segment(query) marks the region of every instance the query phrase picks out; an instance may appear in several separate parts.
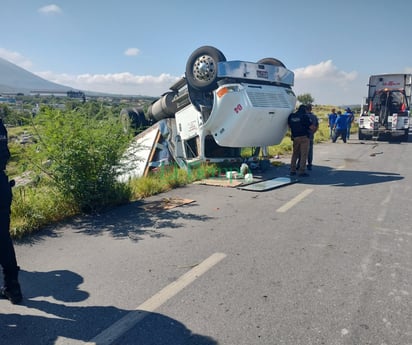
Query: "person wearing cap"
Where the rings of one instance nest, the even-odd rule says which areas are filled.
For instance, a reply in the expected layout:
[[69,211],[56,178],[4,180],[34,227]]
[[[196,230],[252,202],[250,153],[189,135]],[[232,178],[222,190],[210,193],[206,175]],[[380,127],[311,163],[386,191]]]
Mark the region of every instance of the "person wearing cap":
[[347,107],[345,111],[345,115],[347,115],[348,124],[347,126],[347,130],[346,139],[349,140],[350,136],[350,132],[351,126],[354,121],[354,114],[352,110],[348,107]]
[[3,121],[0,117],[0,261],[3,271],[4,284],[0,289],[0,297],[10,300],[13,304],[20,303],[22,299],[22,295],[18,278],[19,267],[17,264],[15,252],[12,240],[10,234],[10,220],[12,197],[11,184],[6,173],[6,165],[10,157],[10,152],[8,148],[8,139],[7,130],[3,123]]
[[[308,115],[306,106],[302,104],[299,107],[297,111],[289,115],[288,120],[288,125],[291,131],[291,137],[293,144],[293,148],[291,160],[290,171],[290,175],[292,176],[296,175],[297,171],[297,161],[300,156],[301,161],[306,163],[308,154],[310,130],[314,128]],[[306,168],[306,164],[300,164],[299,168],[299,172],[298,176],[303,177],[310,176],[305,172]]]

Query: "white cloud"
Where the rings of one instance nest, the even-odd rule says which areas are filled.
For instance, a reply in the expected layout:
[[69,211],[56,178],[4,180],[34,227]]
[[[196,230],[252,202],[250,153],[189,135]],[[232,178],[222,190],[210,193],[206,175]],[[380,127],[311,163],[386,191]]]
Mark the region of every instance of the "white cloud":
[[142,76],[134,75],[128,72],[107,74],[83,74],[79,75],[59,74],[55,74],[51,72],[40,72],[36,74],[45,79],[56,83],[72,87],[73,88],[88,91],[102,92],[116,94],[143,95],[157,97],[167,91],[179,78],[165,73],[161,74],[158,76],[150,76],[152,75]]
[[297,79],[313,79],[332,80],[344,82],[351,81],[357,78],[357,74],[355,71],[349,72],[340,71],[333,63],[331,59],[320,63],[316,65],[310,65],[306,67],[296,69],[294,72]]
[[8,50],[0,47],[0,57],[49,81],[74,88],[86,91],[91,91],[118,94],[141,95],[157,97],[168,91],[170,86],[174,84],[180,77],[173,76],[164,72],[158,76],[145,75],[141,76],[132,74],[128,72],[118,73],[96,74],[83,74],[79,75],[59,74],[50,71],[38,72],[33,71],[33,65],[31,61],[19,53]]
[[19,53],[17,52],[10,51],[6,49],[2,48],[0,48],[0,57],[8,61],[25,69],[30,69],[32,66],[32,62],[28,59]]
[[137,48],[129,48],[125,50],[124,55],[129,56],[137,56],[140,52],[141,51]]
[[355,71],[348,72],[340,70],[333,64],[332,60],[327,60],[315,65],[309,65],[305,67],[294,69],[295,81],[294,90],[297,95],[308,93],[315,99],[315,103],[337,105],[359,103],[364,92],[364,83],[360,83],[358,79],[358,73]]
[[58,14],[62,13],[62,11],[60,7],[54,4],[50,4],[42,7],[38,9],[38,12],[48,15],[49,14]]
[[[100,74],[83,74],[79,75],[59,74],[51,72],[33,72],[33,67],[31,61],[19,53],[0,48],[0,57],[36,74],[45,79],[59,84],[86,91],[102,92],[116,94],[143,95],[157,97],[166,92],[180,77],[164,73],[157,76],[147,75],[134,75],[128,72]],[[294,69],[295,77],[294,90],[296,95],[310,93],[317,104],[326,104],[335,105],[359,103],[366,92],[367,76],[360,76],[354,71],[348,72],[340,70],[333,64],[332,60],[327,60],[315,65]],[[405,73],[412,73],[412,68],[405,68]]]

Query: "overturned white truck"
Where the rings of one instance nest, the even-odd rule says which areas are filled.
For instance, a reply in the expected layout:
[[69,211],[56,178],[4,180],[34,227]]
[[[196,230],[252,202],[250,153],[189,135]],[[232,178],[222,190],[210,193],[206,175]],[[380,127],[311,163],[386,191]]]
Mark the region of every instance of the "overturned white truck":
[[194,51],[188,59],[184,76],[169,88],[171,89],[150,105],[145,115],[147,119],[155,123],[152,127],[137,136],[140,140],[154,129],[158,129],[160,134],[157,152],[149,155],[148,164],[159,162],[166,157],[165,150],[167,150],[171,157],[180,167],[185,168],[200,162],[241,162],[241,147],[263,147],[280,143],[287,131],[287,117],[295,109],[296,97],[292,89],[294,82],[294,73],[286,68],[282,62],[274,58],[265,58],[256,62],[236,61],[227,61],[223,53],[212,46],[203,46]]

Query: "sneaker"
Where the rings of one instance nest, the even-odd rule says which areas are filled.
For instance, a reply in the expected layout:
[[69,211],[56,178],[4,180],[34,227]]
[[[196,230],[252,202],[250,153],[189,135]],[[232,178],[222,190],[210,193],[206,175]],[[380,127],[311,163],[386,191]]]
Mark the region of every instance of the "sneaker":
[[307,168],[307,170],[311,171],[312,169],[312,165],[308,165]]
[[307,173],[302,173],[297,176],[301,177],[307,177],[311,176]]
[[296,172],[290,172],[290,176],[295,176],[296,174]]
[[0,296],[9,300],[14,304],[17,304],[21,302],[23,297],[21,291],[19,283],[17,281],[13,281],[9,286],[5,286],[1,287],[0,292]]

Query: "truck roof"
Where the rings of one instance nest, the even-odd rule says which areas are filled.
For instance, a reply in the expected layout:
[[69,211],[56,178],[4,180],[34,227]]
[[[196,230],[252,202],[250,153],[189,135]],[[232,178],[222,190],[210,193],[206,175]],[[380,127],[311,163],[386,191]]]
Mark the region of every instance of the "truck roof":
[[390,90],[405,90],[408,96],[410,95],[410,91],[412,82],[412,74],[381,74],[377,75],[371,75],[369,78],[368,91],[369,89],[368,96],[370,98],[374,96],[375,92],[380,91],[385,89]]

